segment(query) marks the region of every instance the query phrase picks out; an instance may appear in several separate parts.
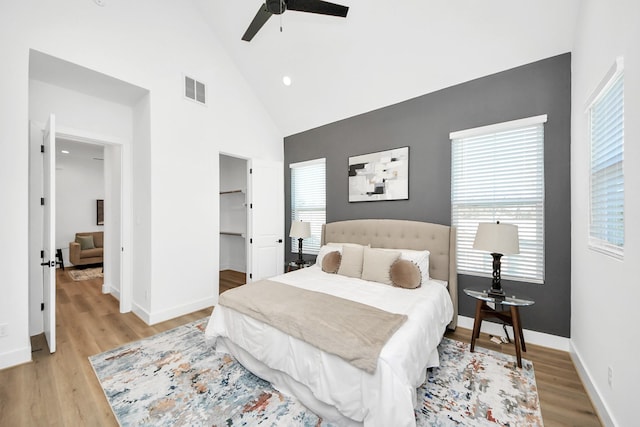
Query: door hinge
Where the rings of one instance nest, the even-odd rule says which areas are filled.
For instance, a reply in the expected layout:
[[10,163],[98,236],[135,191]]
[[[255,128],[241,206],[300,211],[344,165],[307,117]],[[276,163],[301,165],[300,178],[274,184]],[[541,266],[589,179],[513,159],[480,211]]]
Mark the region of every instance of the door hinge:
[[41,250],[40,253],[40,258],[44,258],[44,250]]
[[44,153],[45,151],[45,146],[43,145],[41,145],[40,149],[41,147],[41,153]]
[[250,273],[249,276],[250,279],[252,279],[252,273]]
[[41,311],[44,311],[45,307],[45,305],[43,301],[41,304]]
[[41,206],[44,206],[45,204],[45,198],[43,197],[41,197],[40,202]]
[[253,243],[253,239],[251,238],[250,237],[250,242],[248,243],[252,244]]
[[254,208],[253,207],[253,205],[251,202],[250,204],[250,209]]
[[252,169],[251,167],[249,173],[252,174]]

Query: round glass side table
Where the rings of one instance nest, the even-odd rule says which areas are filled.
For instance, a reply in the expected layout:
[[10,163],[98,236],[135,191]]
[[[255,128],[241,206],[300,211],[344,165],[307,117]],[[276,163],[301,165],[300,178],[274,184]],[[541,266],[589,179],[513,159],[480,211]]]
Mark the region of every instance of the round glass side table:
[[[470,350],[473,353],[475,346],[475,341],[479,337],[482,321],[488,318],[496,318],[513,327],[517,361],[517,366],[522,368],[521,355],[522,351],[526,352],[526,347],[522,330],[522,326],[519,313],[519,307],[528,306],[535,304],[533,300],[518,298],[515,296],[496,297],[488,295],[488,291],[480,291],[467,288],[463,290],[465,294],[477,300],[475,313],[474,324],[471,341]],[[486,303],[494,303],[496,308],[492,308]],[[501,310],[497,310],[498,306],[501,306]]]

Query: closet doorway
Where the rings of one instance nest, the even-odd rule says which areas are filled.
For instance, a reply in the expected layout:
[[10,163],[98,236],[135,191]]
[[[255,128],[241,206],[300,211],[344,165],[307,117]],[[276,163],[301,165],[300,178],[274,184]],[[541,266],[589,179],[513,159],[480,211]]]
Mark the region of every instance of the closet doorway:
[[219,293],[246,283],[246,279],[248,263],[248,217],[247,213],[248,163],[246,159],[220,154],[219,165],[220,198],[219,203],[220,208],[219,221],[220,236],[219,265],[220,272]]

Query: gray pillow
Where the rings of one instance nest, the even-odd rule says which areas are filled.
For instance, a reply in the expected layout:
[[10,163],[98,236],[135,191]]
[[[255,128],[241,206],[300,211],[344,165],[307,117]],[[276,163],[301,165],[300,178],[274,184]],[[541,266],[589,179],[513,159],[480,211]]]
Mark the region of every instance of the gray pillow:
[[76,242],[80,244],[80,248],[81,250],[90,249],[94,249],[95,247],[93,237],[93,235],[77,235],[75,239]]
[[392,284],[395,286],[410,289],[421,287],[421,272],[419,267],[413,262],[408,260],[398,259],[392,264],[389,272]]

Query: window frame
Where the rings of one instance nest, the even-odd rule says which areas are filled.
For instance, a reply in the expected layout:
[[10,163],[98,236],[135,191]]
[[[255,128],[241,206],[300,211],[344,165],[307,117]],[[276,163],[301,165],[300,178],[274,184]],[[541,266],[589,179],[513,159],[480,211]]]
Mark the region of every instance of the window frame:
[[[291,206],[290,221],[308,220],[311,224],[311,237],[303,239],[303,254],[313,255],[317,255],[320,248],[322,225],[326,223],[326,159],[325,157],[299,162],[289,164],[290,172],[290,200]],[[304,212],[306,209],[300,209],[296,204],[295,178],[294,175],[296,170],[299,171],[303,168],[308,167],[314,167],[322,164],[324,176],[322,180],[324,187],[322,192],[324,197],[324,205],[321,210],[316,206],[310,206],[306,211],[310,213],[315,212],[314,217],[319,211],[323,212],[319,215],[319,220],[314,220],[308,216],[300,216],[300,212]],[[291,253],[298,253],[298,238],[290,237],[291,247]]]
[[[584,112],[587,116],[587,127],[589,147],[589,217],[587,231],[587,247],[592,250],[620,260],[624,259],[625,228],[625,208],[624,197],[625,191],[624,168],[624,63],[623,57],[618,57],[587,101]],[[594,164],[602,158],[594,159],[594,145],[593,112],[598,103],[607,97],[620,80],[622,80],[621,113],[622,117],[622,137],[620,143],[620,163],[621,183],[616,191],[621,192],[622,203],[621,207],[622,227],[622,243],[618,245],[605,238],[600,234],[595,236],[594,229],[594,217],[593,213],[594,195],[594,181],[595,177]]]
[[[544,125],[547,121],[547,114],[449,133],[452,145],[451,163],[451,224],[458,227],[456,246],[458,257],[458,273],[482,277],[492,277],[492,259],[490,254],[478,251],[478,256],[471,248],[476,229],[471,225],[471,218],[455,214],[466,206],[480,210],[487,209],[478,216],[494,216],[491,220],[520,225],[521,254],[524,246],[529,258],[518,255],[513,255],[503,258],[502,278],[510,280],[543,284],[545,280],[545,187],[544,164]],[[507,136],[508,132],[527,131],[530,127],[536,136],[535,142],[540,142],[540,146],[536,146],[536,156],[535,196],[530,203],[519,204],[512,199],[501,199],[496,195],[483,199],[471,201],[457,193],[459,180],[463,179],[462,175],[456,176],[457,171],[456,144],[472,138],[485,139]],[[533,228],[528,226],[526,230],[534,230],[523,237],[524,227],[516,220],[498,212],[501,208],[514,211],[528,208],[534,211],[536,221]],[[478,218],[478,222],[486,222],[486,218]],[[520,273],[516,270],[519,264],[521,268]],[[492,184],[488,178],[486,185]],[[474,143],[473,139],[466,144]],[[489,190],[495,187],[485,187]],[[540,139],[536,137],[540,132]],[[504,154],[508,151],[503,148]],[[527,260],[532,259],[533,264]],[[511,260],[513,267],[509,266]]]

